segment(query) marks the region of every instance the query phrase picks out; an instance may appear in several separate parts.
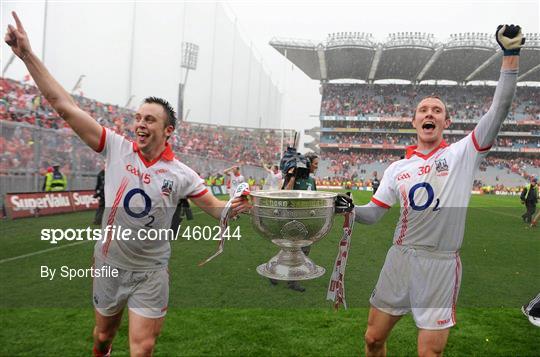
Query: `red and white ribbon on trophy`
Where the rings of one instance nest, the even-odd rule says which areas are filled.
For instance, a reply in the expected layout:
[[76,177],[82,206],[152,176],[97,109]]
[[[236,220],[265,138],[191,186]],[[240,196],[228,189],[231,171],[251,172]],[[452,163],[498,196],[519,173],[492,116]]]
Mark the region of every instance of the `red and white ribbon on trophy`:
[[222,253],[224,249],[225,240],[224,235],[228,226],[229,221],[233,213],[232,207],[231,207],[233,200],[237,198],[242,196],[246,196],[250,194],[249,184],[245,183],[240,183],[237,187],[232,198],[227,202],[221,214],[220,223],[220,238],[217,251],[214,254],[198,264],[199,267],[204,265]]
[[334,306],[336,310],[338,309],[340,304],[343,304],[344,308],[347,308],[345,297],[345,288],[344,281],[346,265],[351,241],[351,238],[355,215],[354,210],[345,214],[345,218],[343,226],[343,232],[342,237],[339,243],[338,251],[327,292],[327,300],[330,300],[334,302]]

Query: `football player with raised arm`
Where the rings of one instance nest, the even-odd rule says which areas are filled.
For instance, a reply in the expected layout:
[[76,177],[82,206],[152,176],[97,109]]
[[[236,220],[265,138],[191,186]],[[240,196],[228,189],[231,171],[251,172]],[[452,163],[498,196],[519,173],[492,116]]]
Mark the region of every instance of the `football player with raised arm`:
[[[72,97],[52,76],[33,51],[23,25],[14,11],[15,26],[9,24],[4,40],[24,63],[42,94],[56,111],[88,146],[105,156],[107,169],[105,180],[105,200],[107,209],[104,216],[103,226],[113,226],[140,232],[151,228],[166,229],[170,227],[172,216],[180,199],[189,198],[210,215],[218,219],[226,203],[214,197],[205,187],[201,178],[191,169],[176,159],[168,141],[175,129],[176,120],[174,111],[165,100],[153,97],[146,98],[135,114],[133,129],[136,135],[133,142],[100,125],[97,121],[79,107]],[[107,266],[116,268],[119,273],[117,278],[94,278],[93,297],[95,312],[94,343],[93,352],[95,356],[110,356],[113,339],[119,327],[124,309],[128,307],[130,352],[132,356],[152,356],[156,340],[160,332],[168,306],[168,263],[170,255],[170,245],[168,240],[142,240],[133,235],[127,240],[116,240],[109,233],[105,240],[96,242],[94,254],[94,264],[96,269]],[[233,215],[250,209],[246,198],[238,197],[232,203]]]
[[229,194],[230,198],[232,198],[236,189],[241,183],[246,182],[244,177],[241,173],[239,165],[235,165],[233,166],[228,168],[224,170],[224,174],[228,176],[229,178],[229,185],[230,183]]
[[395,230],[392,246],[389,250],[378,280],[370,299],[371,305],[365,337],[365,351],[368,356],[386,356],[386,341],[393,327],[403,315],[411,312],[418,329],[418,355],[423,356],[440,356],[445,348],[451,327],[456,324],[456,303],[460,286],[462,268],[459,253],[463,239],[467,207],[469,202],[475,172],[493,144],[500,128],[509,111],[516,88],[520,49],[524,41],[520,27],[512,25],[502,25],[497,28],[496,39],[503,52],[501,72],[490,109],[482,117],[472,132],[456,143],[449,145],[443,139],[443,131],[450,126],[451,120],[445,104],[437,95],[423,98],[416,107],[412,123],[417,133],[417,145],[408,147],[405,158],[393,163],[386,169],[379,188],[367,205],[355,207],[356,221],[367,224],[375,223],[397,202],[400,206],[400,217]]

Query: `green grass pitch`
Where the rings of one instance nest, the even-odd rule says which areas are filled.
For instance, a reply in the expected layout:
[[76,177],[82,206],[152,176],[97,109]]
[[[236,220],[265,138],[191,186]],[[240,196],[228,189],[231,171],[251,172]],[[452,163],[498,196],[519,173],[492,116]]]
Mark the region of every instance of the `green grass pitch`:
[[[336,255],[343,217],[336,217],[331,234],[313,247],[310,257],[328,270],[324,276],[304,283],[307,291],[303,293],[291,291],[283,284],[272,286],[255,272],[255,268],[276,253],[278,248],[255,234],[246,215],[232,223],[232,228],[240,225],[241,239],[226,242],[224,253],[202,268],[196,265],[215,251],[217,242],[180,239],[172,243],[170,308],[155,352],[156,356],[185,355],[301,355],[324,356],[358,355],[363,353],[363,335],[367,321],[368,301],[391,241],[400,208],[394,207],[378,224],[371,226],[355,224],[346,277],[346,293],[349,309],[336,312],[325,298],[329,275]],[[540,356],[540,329],[531,325],[521,313],[520,306],[540,292],[540,228],[527,229],[520,217],[524,210],[517,197],[473,196],[468,213],[464,243],[461,251],[463,278],[457,312],[458,323],[451,332],[445,356]],[[0,222],[0,356],[82,356],[91,354],[93,318],[90,278],[46,280],[40,277],[40,266],[85,268],[91,266],[93,243],[61,242],[55,245],[39,240],[42,228],[86,228],[93,217],[93,211],[62,215]],[[388,354],[395,356],[416,356],[416,328],[411,317],[407,316],[398,323],[388,342]],[[127,320],[123,324],[113,346],[113,356],[128,355]],[[182,228],[218,224],[195,208],[195,220],[182,223]],[[369,200],[370,192],[355,192],[355,203],[364,203]],[[46,249],[51,250],[13,260],[6,260]]]

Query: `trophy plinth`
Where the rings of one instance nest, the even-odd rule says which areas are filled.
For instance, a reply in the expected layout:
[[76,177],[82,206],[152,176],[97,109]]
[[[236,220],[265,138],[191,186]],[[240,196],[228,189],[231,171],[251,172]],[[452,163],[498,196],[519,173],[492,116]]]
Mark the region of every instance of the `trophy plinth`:
[[312,245],[323,238],[329,231],[333,225],[335,193],[311,191],[285,190],[281,191],[259,191],[251,193],[253,200],[252,223],[256,231],[262,236],[281,248],[278,254],[265,263],[257,267],[257,271],[260,275],[277,280],[297,281],[313,279],[321,276],[325,273],[325,269],[317,265],[303,253],[302,248]]

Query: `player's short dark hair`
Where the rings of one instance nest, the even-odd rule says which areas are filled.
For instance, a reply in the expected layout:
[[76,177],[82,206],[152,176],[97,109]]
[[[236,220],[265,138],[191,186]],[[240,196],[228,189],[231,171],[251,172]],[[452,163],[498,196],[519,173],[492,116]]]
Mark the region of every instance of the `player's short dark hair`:
[[167,116],[167,119],[166,126],[171,125],[174,129],[176,126],[176,114],[169,102],[164,99],[151,96],[153,97],[148,97],[143,100],[144,105],[145,104],[157,104],[161,106],[164,110]]
[[[421,103],[423,100],[431,98],[436,99],[438,99],[443,104],[445,112],[445,119],[448,120],[450,119],[450,114],[447,107],[446,103],[442,100],[440,96],[434,94],[423,97],[418,103],[418,104]],[[413,120],[414,119],[416,114],[416,110],[418,107],[418,105],[415,108],[413,116]]]

